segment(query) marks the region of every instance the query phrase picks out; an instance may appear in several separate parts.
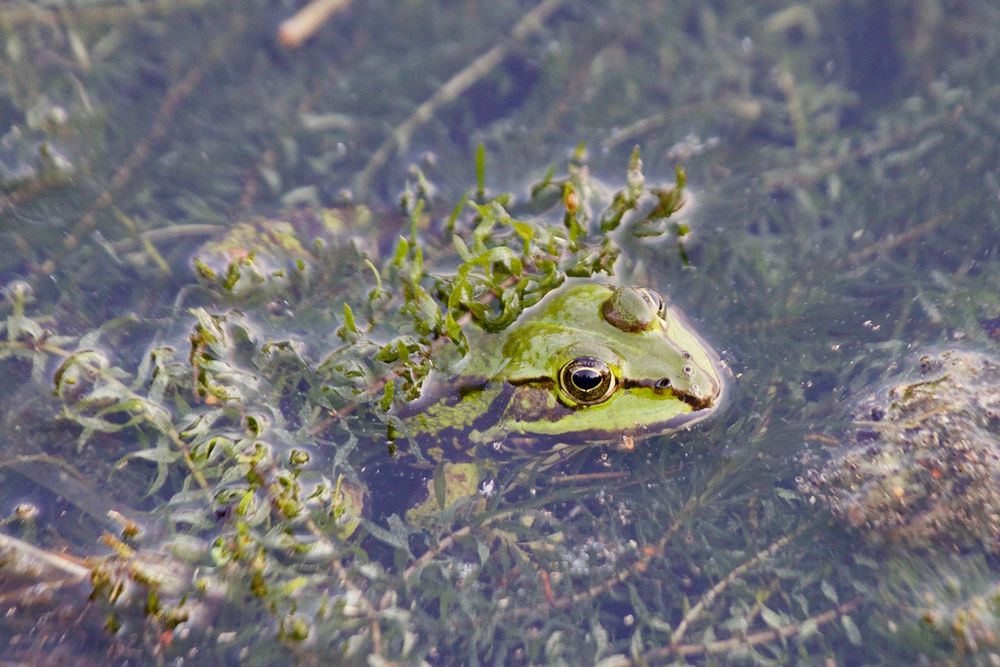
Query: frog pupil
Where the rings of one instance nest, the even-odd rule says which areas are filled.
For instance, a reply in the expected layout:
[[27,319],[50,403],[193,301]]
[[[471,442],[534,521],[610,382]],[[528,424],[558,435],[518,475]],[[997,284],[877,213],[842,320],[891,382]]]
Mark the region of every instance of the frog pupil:
[[582,368],[575,371],[572,375],[572,380],[575,386],[581,390],[587,392],[591,391],[599,386],[602,380],[602,376],[600,372],[595,369],[589,368]]

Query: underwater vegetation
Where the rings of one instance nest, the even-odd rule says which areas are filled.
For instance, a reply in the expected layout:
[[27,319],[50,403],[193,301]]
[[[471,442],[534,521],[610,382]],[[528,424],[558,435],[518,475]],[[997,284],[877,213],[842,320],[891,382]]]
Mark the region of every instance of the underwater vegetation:
[[[993,664],[1000,654],[994,482],[1000,269],[999,9],[995,1],[643,2],[367,2],[98,0],[68,4],[6,3],[0,8],[0,628],[1,659],[32,664],[603,664]],[[438,368],[459,364],[475,337],[504,331],[554,289],[591,278],[652,289],[680,310],[732,373],[722,404],[694,428],[667,436],[533,451],[414,447],[405,436],[407,410]],[[301,36],[279,31],[293,13],[318,5],[343,8]]]

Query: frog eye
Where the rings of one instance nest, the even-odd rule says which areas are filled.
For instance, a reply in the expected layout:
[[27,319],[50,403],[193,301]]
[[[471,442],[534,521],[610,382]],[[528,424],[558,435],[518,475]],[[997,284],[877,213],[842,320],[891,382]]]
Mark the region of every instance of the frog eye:
[[584,405],[591,405],[605,401],[611,396],[616,387],[616,378],[607,364],[601,360],[590,357],[580,357],[569,362],[560,370],[559,381],[562,389],[577,402]]

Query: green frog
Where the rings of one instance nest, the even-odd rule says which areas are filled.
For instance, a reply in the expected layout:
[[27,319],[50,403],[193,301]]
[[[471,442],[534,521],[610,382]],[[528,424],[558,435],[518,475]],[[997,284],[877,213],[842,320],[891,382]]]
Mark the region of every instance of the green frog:
[[477,444],[516,450],[548,444],[606,443],[629,449],[637,439],[673,432],[710,416],[719,406],[725,386],[718,356],[693,329],[680,312],[655,291],[640,287],[617,287],[590,280],[569,280],[522,314],[516,322],[499,334],[469,332],[469,352],[450,373],[433,376],[430,389],[402,415],[408,437],[438,444],[441,458],[454,459],[445,451],[450,448],[466,451]]
[[518,453],[546,446],[553,464],[579,448],[601,443],[626,450],[634,448],[637,439],[670,433],[708,417],[718,408],[726,387],[719,358],[676,309],[654,290],[640,287],[617,287],[590,280],[569,280],[522,314],[516,322],[499,334],[468,331],[470,352],[453,369],[431,378],[429,390],[402,415],[407,437],[420,443],[422,452],[439,462],[433,479],[428,481],[424,500],[407,511],[408,520],[419,524],[432,513],[463,499],[490,492],[490,483],[479,486],[484,474],[494,466],[472,454],[477,446]]

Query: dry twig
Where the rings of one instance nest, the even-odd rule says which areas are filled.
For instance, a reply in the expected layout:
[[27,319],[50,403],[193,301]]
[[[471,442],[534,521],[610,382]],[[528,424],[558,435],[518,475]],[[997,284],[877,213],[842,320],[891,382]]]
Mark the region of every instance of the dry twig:
[[298,48],[316,32],[333,14],[345,9],[351,4],[351,0],[313,0],[294,15],[280,24],[277,35],[280,43],[285,47],[291,49]]
[[798,634],[808,625],[815,627],[826,624],[850,613],[860,607],[862,599],[858,597],[825,612],[813,616],[803,622],[761,631],[743,636],[737,636],[700,644],[685,644],[665,646],[650,651],[643,655],[643,665],[647,662],[675,656],[689,656],[726,653],[743,646],[756,646],[776,639],[792,637]]
[[670,645],[674,648],[678,647],[691,623],[695,621],[704,609],[710,606],[721,593],[730,585],[740,578],[744,573],[764,560],[773,556],[785,546],[798,533],[793,533],[784,536],[774,542],[770,546],[756,554],[751,558],[735,568],[724,578],[718,582],[701,597],[698,602],[689,609],[671,636]]

